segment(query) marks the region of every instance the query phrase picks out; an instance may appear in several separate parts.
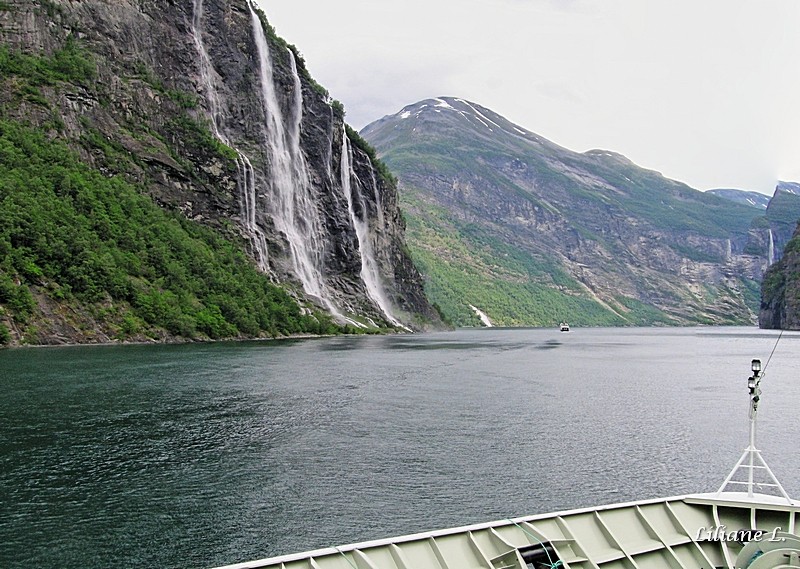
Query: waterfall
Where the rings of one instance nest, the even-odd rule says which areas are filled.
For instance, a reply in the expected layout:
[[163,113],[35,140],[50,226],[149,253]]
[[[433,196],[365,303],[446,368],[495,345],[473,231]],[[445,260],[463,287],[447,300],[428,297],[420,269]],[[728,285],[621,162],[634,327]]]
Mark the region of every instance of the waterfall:
[[775,252],[773,232],[770,227],[769,232],[768,258],[768,266],[772,265],[775,261]]
[[248,1],[259,63],[262,102],[265,118],[265,147],[270,167],[270,214],[277,230],[284,235],[288,243],[292,267],[307,294],[318,299],[333,315],[348,321],[332,302],[322,276],[323,256],[325,245],[320,217],[316,209],[306,161],[300,145],[300,127],[302,119],[302,89],[293,53],[287,49],[293,80],[291,106],[285,118],[275,90],[273,71],[268,44],[261,22],[252,4]]
[[203,0],[194,0],[193,7],[192,30],[193,39],[200,58],[200,65],[201,79],[206,100],[208,104],[211,117],[213,131],[216,137],[226,143],[219,129],[219,111],[220,105],[217,91],[213,84],[212,76],[213,72],[213,68],[202,37]]
[[256,215],[257,211],[255,174],[250,160],[240,151],[235,149],[238,155],[237,162],[237,187],[239,198],[241,216],[254,249],[257,263],[263,272],[268,272],[268,252],[265,234],[256,221]]
[[378,223],[379,227],[385,227],[385,220],[383,210],[383,206],[377,183],[375,176],[374,170],[370,169],[369,171],[372,189],[375,201],[378,219]]
[[[287,49],[292,82],[288,108],[282,109],[276,89],[270,49],[262,23],[252,3],[248,0],[253,36],[257,50],[261,100],[264,116],[264,152],[269,173],[265,182],[268,198],[267,211],[276,229],[286,240],[291,267],[307,295],[316,299],[337,319],[365,329],[363,324],[343,315],[333,302],[323,276],[323,261],[326,242],[321,216],[318,211],[306,159],[301,146],[301,125],[303,117],[302,86],[293,52]],[[223,104],[217,86],[221,81],[214,68],[203,39],[203,0],[193,0],[192,35],[199,58],[200,79],[210,115],[213,134],[237,153],[237,185],[242,224],[251,242],[256,260],[263,271],[268,272],[268,254],[266,236],[257,222],[259,215],[256,174],[249,158],[231,144],[224,122]],[[361,276],[370,297],[394,325],[405,328],[391,313],[390,306],[381,286],[377,263],[369,240],[366,219],[360,221],[355,213],[350,185],[350,157],[347,153],[347,189],[350,214],[356,228],[362,255]],[[377,185],[373,177],[373,189],[378,199]]]
[[482,311],[476,307],[470,304],[467,304],[479,318],[485,327],[494,327],[492,323],[486,314]]
[[219,95],[215,82],[215,72],[209,55],[202,37],[203,0],[194,0],[193,5],[192,30],[193,39],[200,58],[200,73],[204,92],[211,117],[212,129],[215,137],[235,150],[238,156],[237,161],[237,186],[240,214],[245,231],[251,242],[256,263],[263,272],[269,272],[268,257],[268,252],[265,234],[256,221],[257,208],[256,203],[255,178],[254,171],[250,162],[246,155],[231,144],[222,127],[223,116],[220,110],[221,106]]
[[[390,303],[381,284],[381,279],[378,265],[370,238],[366,205],[360,192],[354,194],[352,180],[354,175],[351,156],[352,150],[346,132],[343,133],[340,169],[341,173],[341,183],[346,199],[351,220],[355,229],[360,252],[362,269],[360,275],[369,296],[380,309],[390,323],[396,326],[409,330],[393,316]],[[362,218],[357,215],[354,199],[357,199]]]

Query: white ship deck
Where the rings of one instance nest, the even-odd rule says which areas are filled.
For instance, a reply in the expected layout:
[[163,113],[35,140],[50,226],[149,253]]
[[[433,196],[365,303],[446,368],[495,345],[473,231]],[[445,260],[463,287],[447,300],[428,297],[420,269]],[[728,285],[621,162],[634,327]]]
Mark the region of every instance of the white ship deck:
[[750,499],[746,493],[722,493],[649,500],[518,518],[331,548],[231,565],[221,569],[520,569],[544,567],[587,568],[700,568],[733,567],[743,544],[719,539],[739,530],[758,529],[765,531],[763,542],[767,545],[774,532],[797,533],[800,516],[800,503],[758,495]]
[[[749,444],[718,492],[632,502],[523,517],[324,549],[230,565],[218,569],[554,569],[558,567],[569,569],[710,569],[714,568],[765,569],[800,568],[800,503],[790,498],[755,446],[756,418],[760,397],[761,361],[752,360],[752,376],[747,380],[751,406]],[[732,487],[746,491],[728,491]]]

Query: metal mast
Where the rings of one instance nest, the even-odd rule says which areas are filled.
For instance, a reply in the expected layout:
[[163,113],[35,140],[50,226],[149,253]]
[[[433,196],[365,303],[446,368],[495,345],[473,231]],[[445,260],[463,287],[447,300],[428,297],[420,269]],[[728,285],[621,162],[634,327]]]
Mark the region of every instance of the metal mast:
[[[760,383],[763,376],[761,372],[761,361],[755,358],[751,363],[752,376],[748,377],[748,388],[750,396],[750,402],[749,417],[750,421],[749,444],[743,454],[717,492],[718,497],[729,485],[746,485],[748,498],[754,498],[755,490],[763,487],[775,489],[789,504],[793,504],[791,499],[762,457],[760,452],[756,447],[756,427],[758,406],[761,394]],[[733,480],[739,470],[747,470],[747,480]],[[760,477],[768,481],[762,482],[756,481],[756,475],[759,471],[766,475]]]

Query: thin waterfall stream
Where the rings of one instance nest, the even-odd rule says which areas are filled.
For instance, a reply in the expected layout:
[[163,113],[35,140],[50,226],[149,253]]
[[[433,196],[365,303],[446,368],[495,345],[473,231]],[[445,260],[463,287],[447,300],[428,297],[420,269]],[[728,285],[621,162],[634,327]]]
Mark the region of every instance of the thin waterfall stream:
[[775,261],[775,253],[774,238],[773,234],[772,229],[769,229],[769,234],[768,257],[768,266],[772,265]]
[[265,273],[269,273],[268,250],[265,234],[257,222],[256,183],[253,167],[248,157],[231,143],[221,127],[223,120],[219,95],[214,76],[216,75],[202,36],[203,0],[193,0],[192,36],[199,55],[201,80],[209,107],[213,133],[222,143],[232,148],[237,154],[237,185],[240,213],[245,231],[251,242],[258,267]]
[[[346,132],[343,132],[341,159],[341,183],[348,205],[348,210],[355,229],[361,255],[362,269],[360,275],[365,285],[369,296],[381,310],[389,322],[396,326],[406,328],[392,315],[391,306],[381,283],[380,273],[378,265],[370,238],[366,206],[360,191],[354,191],[352,180],[354,174],[352,164],[352,150]],[[354,203],[357,198],[362,217],[358,216]]]

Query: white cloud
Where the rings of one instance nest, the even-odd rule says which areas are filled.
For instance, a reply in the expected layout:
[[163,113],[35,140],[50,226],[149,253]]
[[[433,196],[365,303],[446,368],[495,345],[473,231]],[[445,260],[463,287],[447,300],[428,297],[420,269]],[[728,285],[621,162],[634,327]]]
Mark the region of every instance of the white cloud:
[[279,33],[303,52],[312,75],[345,105],[348,121],[357,128],[421,99],[446,95],[474,101],[561,145],[578,150],[604,148],[620,152],[636,162],[701,189],[713,187],[738,187],[770,193],[778,176],[800,178],[800,117],[795,100],[800,90],[800,37],[794,28],[800,20],[800,3],[795,0],[647,0],[408,0],[402,3],[373,0],[341,0],[335,3],[306,0],[261,0],[266,14]]

